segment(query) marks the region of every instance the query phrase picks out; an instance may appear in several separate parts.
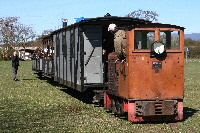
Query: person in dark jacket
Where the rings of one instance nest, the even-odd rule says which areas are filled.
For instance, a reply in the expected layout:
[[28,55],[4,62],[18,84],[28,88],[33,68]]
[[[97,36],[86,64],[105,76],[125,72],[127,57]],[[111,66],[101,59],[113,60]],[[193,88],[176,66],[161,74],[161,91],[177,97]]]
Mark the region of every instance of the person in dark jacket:
[[17,78],[17,74],[19,63],[19,58],[16,51],[14,52],[13,53],[13,54],[11,58],[12,62],[13,76],[13,80],[15,81],[19,80]]

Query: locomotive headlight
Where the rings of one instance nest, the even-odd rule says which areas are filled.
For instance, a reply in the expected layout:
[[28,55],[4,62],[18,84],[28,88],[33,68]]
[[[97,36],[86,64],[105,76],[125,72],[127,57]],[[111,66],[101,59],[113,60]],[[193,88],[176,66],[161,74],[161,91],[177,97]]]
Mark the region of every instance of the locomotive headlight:
[[153,50],[154,50],[156,54],[162,54],[165,50],[164,45],[163,44],[159,42],[155,42],[153,45]]

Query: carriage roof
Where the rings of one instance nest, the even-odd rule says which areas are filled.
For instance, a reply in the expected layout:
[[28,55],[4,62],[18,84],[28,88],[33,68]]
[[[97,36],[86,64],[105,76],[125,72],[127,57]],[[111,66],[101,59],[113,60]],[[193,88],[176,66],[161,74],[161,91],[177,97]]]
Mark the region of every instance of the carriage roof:
[[[155,27],[171,28],[175,28],[179,29],[184,30],[184,27],[182,27],[175,25],[167,24],[157,23],[153,23],[150,21],[142,19],[127,17],[107,16],[109,17],[101,17],[93,18],[82,20],[79,22],[77,22],[73,24],[67,26],[59,29],[52,32],[51,35],[65,30],[73,27],[79,26],[92,24],[101,25],[115,23],[117,25],[118,23],[126,25],[128,27],[134,27],[143,28],[152,26]],[[46,37],[48,37],[47,35]]]

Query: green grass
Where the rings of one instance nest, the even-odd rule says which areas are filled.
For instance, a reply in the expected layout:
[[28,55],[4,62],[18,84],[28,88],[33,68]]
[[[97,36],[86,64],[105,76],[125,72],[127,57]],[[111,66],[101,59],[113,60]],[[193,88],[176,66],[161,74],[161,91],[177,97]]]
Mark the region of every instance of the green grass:
[[187,132],[189,133],[200,132],[200,63],[195,62],[187,63],[185,65],[185,85],[184,114],[185,120],[180,122],[164,123],[147,123],[139,124],[131,123],[126,120],[116,117],[113,115],[108,113],[101,107],[96,107],[92,104],[87,104],[62,91],[61,92],[61,87],[49,84],[46,80],[41,80],[31,71],[31,62],[29,61],[21,62],[18,77],[21,80],[17,82],[12,81],[11,62],[0,62],[0,132],[107,132],[153,132],[151,133],[158,132],[162,133],[169,132]]

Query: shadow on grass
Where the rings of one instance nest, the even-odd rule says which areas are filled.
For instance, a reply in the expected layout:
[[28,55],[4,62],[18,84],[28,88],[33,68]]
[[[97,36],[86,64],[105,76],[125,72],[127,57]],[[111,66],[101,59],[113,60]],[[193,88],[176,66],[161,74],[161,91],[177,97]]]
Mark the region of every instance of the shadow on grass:
[[83,102],[84,103],[89,104],[93,104],[92,101],[91,97],[87,94],[90,94],[86,92],[80,92],[71,88],[68,88],[67,86],[60,84],[59,83],[54,81],[53,79],[42,76],[38,76],[37,78],[39,78],[41,80],[47,80],[45,81],[53,86],[57,87],[61,87],[61,88],[60,90],[65,93],[66,93],[71,96]]
[[184,117],[183,121],[184,121],[191,117],[196,113],[199,111],[199,110],[188,107],[184,107],[183,111],[184,115]]
[[[40,76],[36,77],[39,78],[41,80],[45,80],[50,84],[57,87],[61,87],[63,89],[59,89],[62,91],[83,102],[84,103],[89,104],[93,104],[91,98],[88,98],[88,92],[80,92],[71,88],[67,88],[66,86],[62,85],[57,82],[56,82],[52,79],[46,77]],[[179,121],[172,121],[156,122],[141,122],[137,124],[154,124],[171,123],[176,123],[180,122],[185,121],[189,118],[193,116],[195,113],[199,111],[199,110],[188,107],[184,107],[183,110],[184,117],[183,120]],[[123,116],[121,117],[120,118],[120,119],[127,120],[127,116]],[[94,107],[98,107],[100,106],[96,106]],[[115,114],[110,113],[113,115]],[[138,123],[133,123],[136,124]]]
[[24,80],[38,80],[36,79],[21,79]]
[[76,90],[69,88],[62,88],[64,89],[59,89],[62,91],[77,99],[83,102],[84,103],[89,104],[93,104],[92,102],[92,98],[91,100],[90,95],[89,97],[86,91],[86,93],[82,92],[80,92]]

